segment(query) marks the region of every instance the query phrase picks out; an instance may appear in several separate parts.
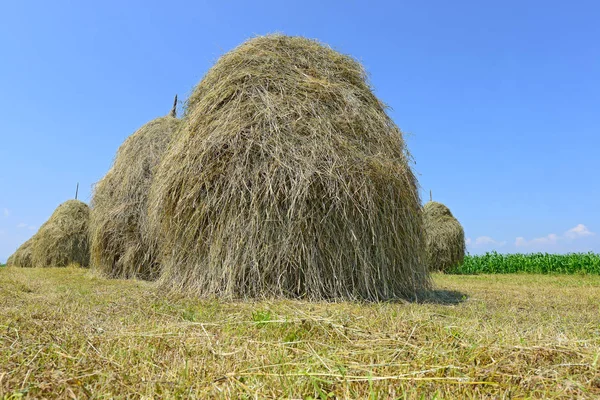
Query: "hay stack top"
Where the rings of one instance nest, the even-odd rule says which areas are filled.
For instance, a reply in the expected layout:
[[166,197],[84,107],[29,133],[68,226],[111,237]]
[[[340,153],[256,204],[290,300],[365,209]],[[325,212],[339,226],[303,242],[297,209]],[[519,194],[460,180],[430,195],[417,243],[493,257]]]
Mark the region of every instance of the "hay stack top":
[[[315,41],[300,37],[291,37],[280,35],[270,35],[251,39],[220,58],[194,90],[188,101],[186,111],[187,132],[192,135],[199,133],[222,140],[233,135],[252,140],[270,140],[264,136],[286,136],[275,140],[286,140],[297,149],[293,158],[310,157],[332,151],[338,153],[352,147],[352,151],[359,151],[358,156],[383,155],[404,161],[406,149],[399,130],[385,112],[385,105],[375,97],[368,82],[365,70],[357,61]],[[224,115],[235,110],[236,114]],[[333,148],[327,146],[331,140]]]
[[275,35],[251,39],[220,58],[194,90],[188,101],[180,131],[157,169],[149,200],[150,221],[162,249],[164,267],[160,282],[176,290],[189,289],[200,295],[234,297],[288,296],[313,299],[334,298],[386,299],[412,295],[429,285],[426,266],[422,262],[423,246],[421,206],[416,183],[401,133],[385,112],[385,107],[372,93],[363,68],[353,59],[315,41],[303,38]]
[[432,218],[449,217],[455,218],[454,217],[449,208],[443,204],[435,201],[431,201],[424,205],[424,211],[427,216]]

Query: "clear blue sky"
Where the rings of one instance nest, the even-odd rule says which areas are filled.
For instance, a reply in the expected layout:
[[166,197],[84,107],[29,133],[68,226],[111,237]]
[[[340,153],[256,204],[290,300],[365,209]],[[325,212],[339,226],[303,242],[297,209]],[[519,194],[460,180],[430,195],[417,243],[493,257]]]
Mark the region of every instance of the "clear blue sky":
[[461,1],[395,2],[333,1],[263,1],[93,2],[4,1],[0,5],[0,123],[2,168],[0,172],[0,261],[4,260],[47,219],[57,205],[74,196],[76,182],[80,182],[80,198],[89,202],[92,185],[106,173],[121,142],[144,123],[169,111],[175,93],[184,99],[219,56],[254,35],[278,32],[315,38],[359,59],[369,71],[376,94],[391,107],[390,115],[407,134],[408,145],[415,158],[424,200],[432,188],[435,200],[446,203],[465,226],[470,251],[600,251],[600,136],[600,3],[593,1]]

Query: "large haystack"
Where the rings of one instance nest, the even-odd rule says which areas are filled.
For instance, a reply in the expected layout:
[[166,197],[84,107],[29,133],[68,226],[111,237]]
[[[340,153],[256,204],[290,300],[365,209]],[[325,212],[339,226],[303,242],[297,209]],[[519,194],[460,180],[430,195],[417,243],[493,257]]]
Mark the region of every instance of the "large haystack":
[[178,125],[178,120],[171,115],[150,121],[128,138],[119,148],[112,167],[107,174],[96,186],[93,194],[90,227],[91,251],[92,266],[107,276],[117,278],[134,278],[153,279],[160,272],[155,252],[156,245],[152,243],[147,234],[147,201],[149,188],[153,177],[153,170],[162,157]]
[[250,40],[221,58],[194,90],[189,100],[182,128],[158,168],[151,189],[149,204],[150,227],[162,249],[163,272],[160,283],[175,290],[186,290],[202,296],[245,297],[286,296],[312,299],[341,298],[377,300],[411,296],[430,285],[425,261],[420,200],[402,134],[385,112],[385,107],[372,93],[361,64],[316,42],[299,37],[269,36]]
[[426,235],[428,262],[430,269],[434,271],[447,271],[463,262],[465,254],[465,240],[463,227],[446,206],[438,202],[430,201],[424,207],[424,211],[423,216]]
[[35,236],[34,236],[28,240],[21,245],[8,259],[6,264],[9,266],[28,268],[32,267],[32,244],[35,240]]
[[151,225],[164,250],[162,284],[200,294],[232,297],[293,296],[313,299],[336,298],[385,299],[412,295],[429,284],[426,266],[422,261],[423,239],[417,182],[408,164],[409,158],[400,132],[386,114],[384,105],[374,96],[366,82],[363,68],[352,59],[310,40],[280,36],[269,36],[251,40],[222,57],[195,89],[189,101],[182,130],[162,161],[152,185],[149,208]]
[[47,222],[42,225],[36,234],[32,246],[32,266],[37,267],[62,267],[71,264],[78,264],[85,267],[89,265],[88,225],[89,221],[89,207],[83,202],[76,200],[70,200],[59,205]]

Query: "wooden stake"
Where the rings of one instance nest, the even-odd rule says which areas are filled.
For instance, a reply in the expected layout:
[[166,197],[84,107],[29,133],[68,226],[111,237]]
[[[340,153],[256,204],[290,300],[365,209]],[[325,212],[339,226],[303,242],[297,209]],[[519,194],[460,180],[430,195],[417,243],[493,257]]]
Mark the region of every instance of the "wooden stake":
[[430,190],[430,201],[432,201],[432,190]]
[[174,103],[172,109],[170,113],[170,117],[171,116],[175,118],[177,117],[177,113],[176,110],[178,99],[176,94],[175,96]]
[[78,193],[78,189],[79,183],[77,183],[76,190],[75,198],[77,201]]

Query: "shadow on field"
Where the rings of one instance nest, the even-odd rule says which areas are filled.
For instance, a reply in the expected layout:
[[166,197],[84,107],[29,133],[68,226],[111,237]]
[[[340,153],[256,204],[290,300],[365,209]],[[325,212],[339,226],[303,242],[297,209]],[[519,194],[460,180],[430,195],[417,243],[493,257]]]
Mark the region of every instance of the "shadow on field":
[[456,305],[462,303],[468,299],[468,295],[464,293],[457,291],[453,290],[437,289],[421,293],[413,302],[421,304],[429,304],[452,305]]

